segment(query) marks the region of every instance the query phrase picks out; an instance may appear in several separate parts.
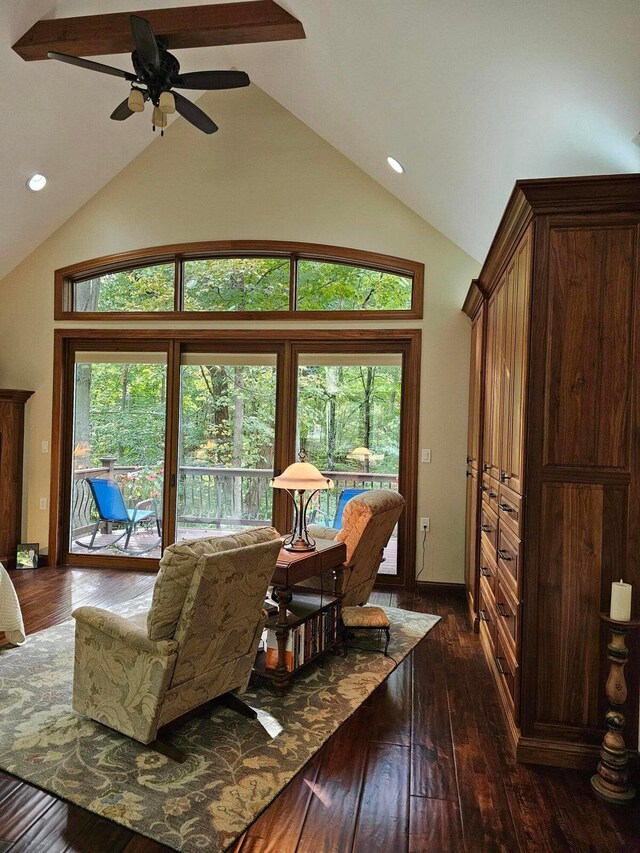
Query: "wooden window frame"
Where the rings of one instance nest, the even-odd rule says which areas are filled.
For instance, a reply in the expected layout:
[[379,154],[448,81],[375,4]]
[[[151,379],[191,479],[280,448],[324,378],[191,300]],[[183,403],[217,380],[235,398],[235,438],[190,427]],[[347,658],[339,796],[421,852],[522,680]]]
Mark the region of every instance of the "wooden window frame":
[[[277,474],[295,458],[295,401],[297,393],[297,356],[303,352],[370,353],[401,353],[403,370],[399,474],[399,489],[406,501],[398,539],[398,575],[378,575],[378,581],[381,585],[415,587],[417,504],[419,403],[421,351],[421,329],[304,330],[158,329],[54,329],[54,366],[51,468],[49,553],[52,566],[116,567],[107,558],[90,554],[67,554],[68,510],[70,500],[72,453],[71,441],[72,419],[69,415],[74,396],[72,363],[77,351],[99,349],[103,351],[159,351],[167,353],[167,382],[165,468],[168,477],[177,470],[178,409],[181,353],[190,350],[218,352],[276,352],[280,375],[284,380],[277,383],[277,413],[274,467]],[[290,509],[286,504],[284,492],[274,496],[274,523],[279,529],[288,530]],[[158,560],[123,556],[117,558],[118,568],[157,571]],[[164,493],[164,518],[169,522],[168,538],[174,533],[176,489],[170,486]]]
[[[346,320],[414,320],[423,318],[424,264],[388,255],[329,245],[296,242],[239,240],[175,244],[138,250],[101,257],[55,270],[54,320],[100,321],[179,320],[293,320],[297,321]],[[288,310],[268,311],[186,311],[182,309],[183,291],[182,261],[227,258],[269,257],[288,257],[291,262]],[[295,309],[298,260],[309,260],[365,268],[407,277],[412,280],[411,306],[407,309],[391,310],[335,310],[305,311]],[[74,283],[105,274],[155,265],[164,263],[175,263],[175,292],[174,311],[103,312],[83,312],[73,310]]]

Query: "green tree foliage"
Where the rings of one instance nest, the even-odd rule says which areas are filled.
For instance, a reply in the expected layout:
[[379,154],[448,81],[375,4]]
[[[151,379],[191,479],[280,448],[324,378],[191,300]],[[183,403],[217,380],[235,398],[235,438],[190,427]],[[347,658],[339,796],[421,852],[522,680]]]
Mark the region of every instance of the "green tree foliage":
[[[274,366],[246,365],[187,365],[182,368],[181,437],[181,465],[188,465],[258,468],[272,469],[274,443],[276,371]],[[234,445],[235,423],[238,418],[242,419],[240,434]],[[240,380],[238,384],[238,367]]]
[[[241,257],[188,260],[183,261],[184,311],[285,311],[289,309],[290,258]],[[299,259],[297,267],[297,309],[304,311],[403,310],[411,307],[412,280],[400,275],[338,263]],[[169,311],[174,310],[174,263],[151,266],[105,274],[75,284],[75,310],[104,312]]]
[[92,279],[76,283],[75,288],[76,310],[105,312],[158,311],[172,311],[174,307],[174,279],[175,267],[173,263],[158,265],[111,273]]
[[[304,366],[299,369],[298,400],[298,434],[300,445],[306,449],[311,461],[323,470],[363,472],[366,466],[364,460],[349,458],[348,454],[357,447],[366,446],[375,456],[369,467],[372,473],[397,473],[399,461],[400,393],[401,368],[392,366],[377,366],[369,368],[362,366]],[[368,403],[365,394],[369,370],[372,380]],[[368,439],[364,431],[368,420],[370,425]]]
[[184,261],[184,309],[192,311],[256,311],[287,310],[289,306],[289,291],[290,263],[288,258],[216,258],[204,260]]
[[362,310],[402,310],[411,308],[412,281],[408,278],[386,272],[341,264],[322,262],[310,260],[299,260],[298,265],[297,309],[308,311],[328,310],[333,311]]

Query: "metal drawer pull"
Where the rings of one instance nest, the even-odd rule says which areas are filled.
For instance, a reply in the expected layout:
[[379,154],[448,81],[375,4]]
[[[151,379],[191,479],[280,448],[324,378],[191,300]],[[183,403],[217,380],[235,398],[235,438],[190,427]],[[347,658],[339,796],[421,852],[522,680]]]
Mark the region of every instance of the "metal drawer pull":
[[489,497],[491,498],[495,498],[497,497],[497,493],[490,491],[489,492]]
[[497,602],[497,604],[496,604],[498,612],[500,616],[506,619],[511,617],[511,614],[507,612],[504,610],[504,606],[502,602]]
[[490,465],[486,463],[484,463],[483,466],[483,473],[485,473],[489,471],[490,467]]
[[485,567],[480,567],[480,572],[483,577],[492,577],[492,574],[489,568]]
[[484,609],[480,609],[479,612],[479,617],[480,621],[487,623],[491,623],[491,618],[487,617],[486,612]]
[[500,674],[504,676],[509,676],[512,674],[507,671],[503,668],[501,661],[504,659],[500,656],[495,656],[495,660],[497,668]]
[[507,562],[512,561],[512,557],[508,556],[508,552],[504,551],[505,550],[498,549],[497,552],[498,556],[503,560]]
[[503,470],[500,474],[500,481],[503,483],[512,478],[510,476],[506,474]]
[[488,525],[481,524],[481,529],[483,532],[490,533],[492,530],[492,528]]
[[472,457],[468,456],[466,458],[466,464],[469,465],[473,462]]
[[514,511],[514,508],[512,507],[508,504],[504,503],[499,503],[499,508],[505,512],[510,513]]
[[483,492],[487,492],[488,491],[488,487],[487,486],[483,484],[481,487],[481,491]]
[[465,474],[466,477],[468,478],[473,476],[473,472],[469,471],[466,471]]

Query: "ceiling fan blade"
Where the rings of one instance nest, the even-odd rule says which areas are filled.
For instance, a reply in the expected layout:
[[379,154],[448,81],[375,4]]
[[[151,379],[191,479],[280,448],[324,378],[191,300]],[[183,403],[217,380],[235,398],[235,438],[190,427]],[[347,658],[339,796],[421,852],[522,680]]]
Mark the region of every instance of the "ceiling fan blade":
[[188,121],[207,134],[211,134],[217,131],[218,127],[209,116],[198,107],[186,98],[178,93],[174,92],[175,103],[177,112]]
[[60,61],[83,68],[107,74],[124,78],[132,82],[137,80],[136,75],[129,72],[89,60],[52,51],[47,53],[48,58]]
[[122,121],[133,115],[133,111],[129,108],[128,103],[128,97],[115,108],[110,117],[112,120]]
[[180,88],[208,90],[230,89],[247,86],[251,83],[249,77],[245,72],[232,70],[222,70],[220,71],[199,71],[172,76],[171,81],[171,86]]
[[136,15],[131,15],[130,18],[133,37],[139,59],[147,70],[160,68],[160,57],[159,50],[156,38],[150,23],[145,19]]

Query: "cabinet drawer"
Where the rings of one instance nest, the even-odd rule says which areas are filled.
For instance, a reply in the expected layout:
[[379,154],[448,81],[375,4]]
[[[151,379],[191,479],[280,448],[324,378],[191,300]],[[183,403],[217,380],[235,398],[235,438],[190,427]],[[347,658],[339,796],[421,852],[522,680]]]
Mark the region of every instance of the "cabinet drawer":
[[519,608],[517,602],[513,599],[509,584],[505,584],[504,580],[499,576],[497,580],[495,595],[496,607],[498,618],[498,622],[503,626],[505,635],[511,642],[512,651],[515,656],[519,625]]
[[521,535],[521,521],[522,497],[512,490],[502,484],[500,487],[498,505],[498,512],[500,521],[508,525],[519,539]]
[[497,516],[485,503],[481,509],[481,541],[485,543],[485,547],[488,547],[488,553],[493,554],[497,546],[497,529],[498,525]]
[[496,634],[495,653],[494,658],[496,667],[498,671],[500,679],[506,689],[513,712],[516,706],[517,701],[518,667],[514,656],[509,647],[508,641],[505,641],[502,631],[499,626]]
[[499,481],[489,476],[489,489],[487,494],[489,506],[497,515],[499,507]]
[[502,572],[503,577],[506,577],[511,583],[513,588],[514,594],[517,594],[520,576],[520,540],[513,536],[508,534],[504,525],[500,525],[497,537],[497,559],[498,567]]
[[488,474],[483,474],[482,477],[481,489],[482,495],[482,500],[488,504],[489,502],[490,478]]
[[482,542],[480,552],[480,563],[479,567],[480,575],[485,581],[494,596],[496,595],[497,583],[497,565],[494,556],[488,553],[488,550]]
[[479,603],[478,614],[480,622],[480,630],[486,633],[491,642],[491,646],[495,653],[498,617],[494,606],[493,595],[484,579],[481,579],[479,590]]

